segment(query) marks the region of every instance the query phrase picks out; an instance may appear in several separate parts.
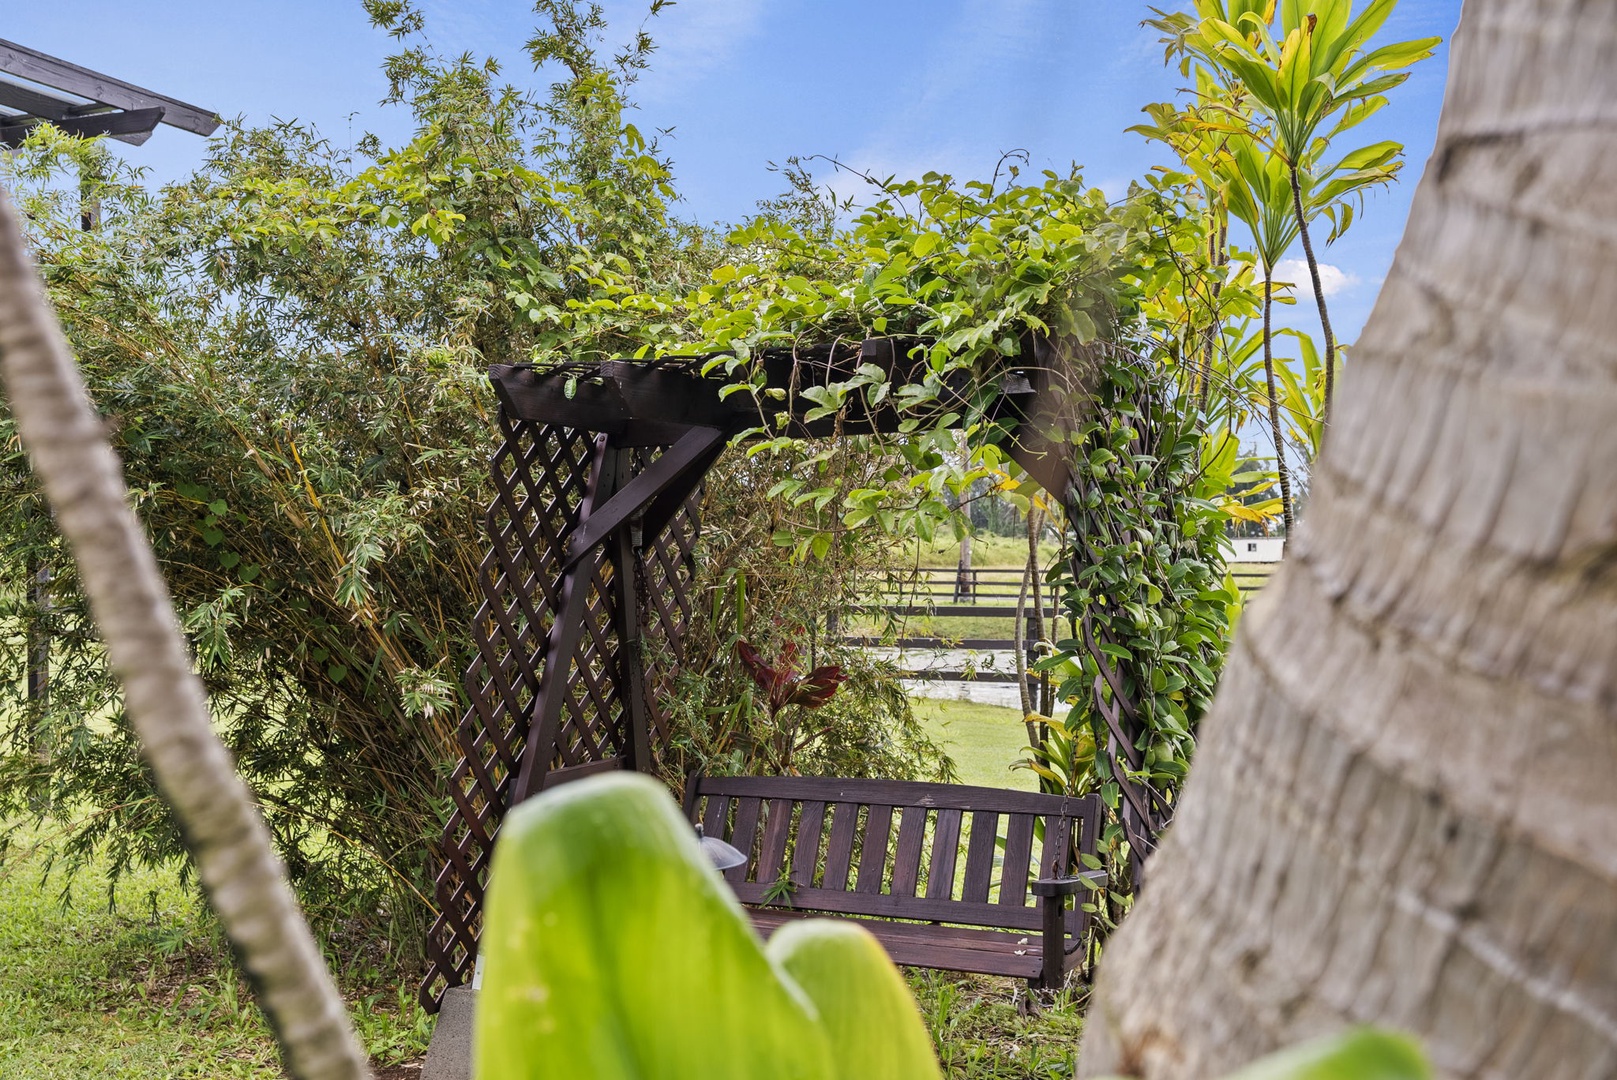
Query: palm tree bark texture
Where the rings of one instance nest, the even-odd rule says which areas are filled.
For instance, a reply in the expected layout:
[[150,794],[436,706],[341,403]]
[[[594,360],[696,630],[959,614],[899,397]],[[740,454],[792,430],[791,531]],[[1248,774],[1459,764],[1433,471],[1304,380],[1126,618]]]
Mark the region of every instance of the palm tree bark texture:
[[280,1044],[287,1071],[296,1080],[357,1080],[370,1074],[365,1058],[349,1027],[346,1010],[292,894],[251,796],[212,729],[202,686],[195,673],[156,560],[130,505],[123,474],[29,258],[14,209],[0,190],[0,371],[23,442],[80,570],[81,580],[113,668],[123,687],[125,708],[154,775],[187,840],[199,877]]
[[1137,907],[1107,949],[1080,1059],[1085,1076],[1212,1077],[1279,1046],[1358,1022],[1392,1025],[1418,1034],[1443,1077],[1589,1078],[1617,1075],[1617,221],[1617,5],[1607,0],[1466,0],[1436,150],[1417,193],[1404,240],[1339,395],[1309,510],[1284,570],[1245,617],[1182,802]]

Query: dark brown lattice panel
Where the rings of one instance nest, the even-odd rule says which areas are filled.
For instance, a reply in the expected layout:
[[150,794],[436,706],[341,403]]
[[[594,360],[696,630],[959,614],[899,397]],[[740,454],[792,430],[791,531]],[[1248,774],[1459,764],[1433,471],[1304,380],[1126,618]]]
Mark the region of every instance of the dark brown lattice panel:
[[[695,544],[699,527],[700,488],[684,499],[663,528],[645,537],[635,558],[624,545],[599,544],[569,572],[562,567],[567,541],[590,510],[658,457],[658,449],[616,449],[605,436],[566,427],[510,420],[501,412],[504,441],[491,462],[496,495],[484,518],[490,547],[478,571],[483,601],[471,627],[477,654],[464,679],[470,705],[456,732],[462,758],[451,773],[449,791],[454,804],[437,850],[441,868],[435,887],[438,914],[429,932],[422,1003],[435,1011],[446,989],[471,982],[482,918],[483,889],[500,824],[508,808],[559,778],[614,767],[650,768],[650,761],[636,761],[635,724],[641,727],[640,753],[667,737],[666,719],[657,705],[675,671],[637,667],[650,655],[679,660],[682,635],[690,617]],[[565,665],[565,677],[547,671],[551,652]],[[548,746],[528,744],[536,731]],[[557,616],[575,612],[574,623]],[[618,558],[626,560],[621,582]]]

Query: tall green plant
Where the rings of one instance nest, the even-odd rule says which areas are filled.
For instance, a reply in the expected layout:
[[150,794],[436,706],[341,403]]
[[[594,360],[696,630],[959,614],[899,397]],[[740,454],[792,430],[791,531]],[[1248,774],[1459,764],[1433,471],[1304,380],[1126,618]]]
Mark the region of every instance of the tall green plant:
[[1282,501],[1282,515],[1288,536],[1294,529],[1294,506],[1290,475],[1285,453],[1285,430],[1281,420],[1273,351],[1274,270],[1298,235],[1298,222],[1292,211],[1288,170],[1284,162],[1266,152],[1256,139],[1244,133],[1231,132],[1225,141],[1226,152],[1211,166],[1223,179],[1226,202],[1232,215],[1248,226],[1263,278],[1262,295],[1262,337],[1268,413]]
[[[1326,414],[1334,395],[1336,347],[1309,227],[1311,218],[1334,200],[1315,199],[1310,207],[1305,174],[1335,138],[1363,121],[1386,103],[1384,93],[1408,79],[1408,67],[1432,54],[1440,38],[1425,38],[1370,47],[1371,41],[1395,8],[1397,0],[1373,0],[1355,16],[1352,0],[1286,0],[1280,5],[1278,34],[1274,25],[1276,3],[1257,4],[1250,1],[1197,0],[1195,15],[1160,16],[1154,23],[1174,33],[1173,47],[1199,62],[1229,89],[1241,91],[1241,108],[1250,108],[1268,130],[1271,149],[1286,166],[1294,216],[1309,268],[1325,341],[1324,376]],[[1383,143],[1354,153],[1383,167],[1402,150],[1397,144]],[[1334,220],[1333,239],[1351,217]]]
[[[389,66],[397,100],[416,120],[416,138],[391,151],[366,138],[357,157],[294,125],[226,130],[210,144],[206,165],[183,183],[152,193],[131,173],[106,170],[96,182],[102,226],[78,229],[78,167],[96,150],[42,126],[0,168],[27,211],[29,238],[118,448],[230,747],[255,791],[285,861],[321,918],[385,918],[394,947],[407,955],[419,940],[431,867],[430,846],[447,811],[442,779],[460,752],[454,734],[483,543],[478,512],[488,499],[486,455],[496,439],[485,365],[524,357],[563,334],[534,311],[583,302],[598,274],[626,275],[648,287],[678,287],[688,258],[701,265],[701,235],[669,220],[667,170],[623,117],[624,66],[594,59],[589,8],[546,4],[535,60],[566,59],[552,93],[535,97],[503,84],[490,66],[430,55],[404,5],[374,5],[377,18],[405,39]],[[55,667],[49,715],[35,716],[22,696],[22,648],[4,650],[0,698],[0,813],[35,809],[69,819],[69,855],[109,846],[114,867],[178,856],[180,840],[142,769],[72,570],[63,567],[49,619]],[[3,558],[21,560],[53,544],[30,479],[12,454],[4,461]],[[41,617],[19,594],[6,596],[7,634]]]

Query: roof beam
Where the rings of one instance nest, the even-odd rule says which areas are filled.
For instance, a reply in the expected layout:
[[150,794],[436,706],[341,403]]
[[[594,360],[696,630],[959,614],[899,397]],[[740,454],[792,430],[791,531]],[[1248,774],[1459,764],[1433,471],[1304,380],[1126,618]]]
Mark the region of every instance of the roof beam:
[[[914,353],[918,339],[875,338],[859,342],[842,342],[795,350],[790,348],[760,350],[768,394],[758,398],[746,392],[720,396],[729,379],[702,375],[690,365],[608,360],[589,370],[538,371],[522,365],[492,365],[489,374],[509,416],[523,420],[550,423],[620,435],[638,425],[655,424],[669,431],[682,424],[716,427],[732,435],[753,427],[808,438],[898,431],[906,417],[889,400],[869,408],[862,394],[851,395],[841,415],[805,419],[815,404],[801,395],[810,386],[840,383],[853,377],[862,365],[871,364],[888,373],[895,384],[915,382],[927,371],[925,356]],[[969,372],[954,372],[946,376],[944,389],[929,412],[966,411],[972,387]],[[783,427],[778,422],[781,414],[790,414]]]
[[11,123],[0,122],[0,145],[15,147],[39,124],[49,122],[67,134],[79,137],[108,136],[137,145],[145,142],[165,114],[162,108],[112,112],[50,120],[28,119]]
[[163,110],[162,123],[204,136],[211,135],[221,123],[219,117],[213,112],[94,71],[0,38],[0,71],[58,90],[131,112],[157,108]]
[[21,110],[29,115],[54,120],[66,119],[72,108],[71,103],[10,82],[0,81],[0,105]]
[[[862,394],[850,394],[841,415],[806,419],[814,404],[800,396],[805,388],[848,380],[865,364],[876,365],[897,384],[918,381],[928,369],[916,339],[877,338],[797,349],[761,349],[755,357],[764,369],[766,394],[721,394],[727,379],[701,375],[693,364],[613,360],[545,372],[525,365],[492,365],[488,374],[507,415],[514,419],[606,433],[619,445],[670,445],[695,426],[721,433],[703,453],[752,428],[804,438],[896,432],[907,418],[937,419],[950,412],[977,415],[1002,429],[998,439],[1020,466],[1046,490],[1059,494],[1071,483],[1071,436],[1088,412],[1082,382],[1091,365],[1083,354],[1065,358],[1043,335],[1026,334],[1016,358],[1003,358],[993,384],[975,386],[970,371],[946,373],[939,396],[922,412],[898,410],[890,398],[871,408]],[[580,530],[579,538],[592,546],[620,521],[603,518],[596,530]],[[646,512],[648,523],[669,513],[668,499],[659,495]],[[569,565],[582,554],[569,550]],[[669,450],[669,464],[680,459]],[[691,447],[692,459],[703,456]]]

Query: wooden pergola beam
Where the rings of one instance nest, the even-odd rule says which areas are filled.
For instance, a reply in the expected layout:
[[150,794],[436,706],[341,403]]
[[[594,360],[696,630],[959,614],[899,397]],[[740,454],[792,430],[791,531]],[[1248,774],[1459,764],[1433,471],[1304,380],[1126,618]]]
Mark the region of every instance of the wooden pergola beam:
[[661,495],[675,485],[688,473],[696,472],[698,482],[727,440],[725,433],[717,428],[693,427],[641,473],[626,481],[606,502],[596,508],[567,539],[563,569],[570,569],[588,554],[592,549],[638,514],[642,514]]
[[4,39],[0,39],[0,72],[127,112],[136,112],[155,108],[163,110],[162,123],[203,136],[211,135],[219,126],[220,119],[214,112],[118,79]]
[[0,106],[21,110],[24,114],[54,121],[64,119],[71,115],[71,104],[62,100],[16,84],[0,80]]
[[[735,435],[752,428],[804,438],[896,432],[915,412],[902,412],[889,401],[870,408],[861,395],[851,396],[840,416],[807,417],[816,404],[802,395],[811,387],[838,384],[852,378],[867,363],[882,369],[894,384],[916,383],[926,375],[926,359],[910,352],[921,343],[912,339],[871,339],[861,343],[804,350],[767,350],[761,355],[765,378],[762,395],[722,392],[731,380],[721,376],[703,376],[692,362],[609,360],[582,371],[576,367],[540,371],[526,365],[492,365],[489,376],[507,413],[515,419],[556,424],[618,436],[668,435],[692,426],[707,426]],[[948,374],[942,394],[930,408],[938,414],[966,409],[974,391],[972,376],[965,371]]]
[[[762,395],[739,392],[722,396],[728,378],[701,375],[698,361],[606,361],[590,367],[571,366],[546,372],[524,365],[493,365],[489,376],[507,414],[516,419],[606,433],[619,445],[671,445],[695,425],[721,432],[726,439],[754,428],[804,439],[897,432],[915,412],[902,412],[888,401],[870,409],[861,395],[852,395],[840,416],[807,417],[816,404],[801,395],[808,387],[845,382],[867,363],[879,367],[896,383],[916,382],[926,375],[925,342],[915,339],[878,338],[802,349],[765,350],[760,357],[765,377]],[[930,407],[934,415],[965,411],[973,404],[991,420],[1006,426],[1010,456],[1040,485],[1059,495],[1067,484],[1067,467],[1058,432],[1069,406],[1058,372],[1061,365],[1045,338],[1029,334],[1020,357],[1006,359],[994,399],[974,401],[971,375],[964,371],[947,376],[945,393]],[[588,534],[591,545],[612,531],[605,526]]]
[[32,117],[20,119],[8,117],[0,118],[0,145],[18,146],[37,125],[48,122],[61,129],[64,133],[78,137],[109,136],[134,145],[143,144],[164,116],[164,108],[154,108],[132,111],[119,111],[46,119]]

